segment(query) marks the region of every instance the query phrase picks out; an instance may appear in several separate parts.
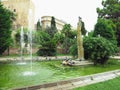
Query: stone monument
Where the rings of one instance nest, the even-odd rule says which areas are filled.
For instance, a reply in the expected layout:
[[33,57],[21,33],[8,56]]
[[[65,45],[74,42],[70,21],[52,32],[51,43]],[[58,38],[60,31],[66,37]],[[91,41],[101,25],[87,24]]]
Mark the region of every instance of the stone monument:
[[77,40],[78,54],[78,59],[76,59],[81,61],[84,60],[84,53],[83,42],[81,33],[82,21],[80,16],[78,21],[77,28]]

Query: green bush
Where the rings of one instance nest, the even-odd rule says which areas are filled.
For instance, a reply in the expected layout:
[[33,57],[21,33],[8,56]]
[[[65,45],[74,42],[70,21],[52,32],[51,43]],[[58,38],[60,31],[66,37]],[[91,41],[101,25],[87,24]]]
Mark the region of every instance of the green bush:
[[76,43],[72,45],[69,50],[71,55],[75,58],[77,58],[78,54],[77,49],[77,44]]
[[55,56],[56,54],[56,47],[55,43],[51,40],[52,41],[48,41],[45,43],[44,44],[42,47],[41,46],[37,52],[37,55],[40,56]]
[[39,50],[37,51],[37,55],[40,56],[55,56],[56,54],[56,44],[53,38],[51,38],[49,34],[44,31],[41,31],[37,32],[35,40],[35,43],[39,45]]
[[37,52],[37,55],[40,56],[55,56],[56,54],[56,46],[54,41],[53,40],[49,40],[51,41],[48,41],[42,45],[42,48],[41,46]]
[[117,46],[115,45],[111,42],[104,38],[100,37],[85,37],[84,40],[84,48],[85,58],[88,59],[88,58],[93,60],[95,65],[98,63],[103,64],[105,64],[111,55],[112,55],[116,52]]
[[56,49],[50,48],[41,48],[37,51],[37,55],[40,56],[55,56],[56,54]]

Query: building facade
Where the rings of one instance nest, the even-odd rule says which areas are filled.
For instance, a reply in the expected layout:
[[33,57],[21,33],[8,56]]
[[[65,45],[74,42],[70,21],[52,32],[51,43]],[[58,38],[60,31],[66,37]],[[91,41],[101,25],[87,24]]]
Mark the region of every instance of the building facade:
[[33,2],[30,0],[1,0],[1,1],[3,5],[4,6],[15,13],[16,17],[16,19],[13,23],[13,29],[16,29],[21,27],[22,25],[24,28],[28,28],[29,23],[30,24],[32,29],[34,29],[34,16],[35,10]]
[[[51,20],[52,16],[44,16],[42,17],[41,18],[42,28],[46,28],[51,26]],[[58,30],[62,30],[63,27],[66,23],[67,25],[67,23],[63,21],[56,18],[55,17],[56,26]]]

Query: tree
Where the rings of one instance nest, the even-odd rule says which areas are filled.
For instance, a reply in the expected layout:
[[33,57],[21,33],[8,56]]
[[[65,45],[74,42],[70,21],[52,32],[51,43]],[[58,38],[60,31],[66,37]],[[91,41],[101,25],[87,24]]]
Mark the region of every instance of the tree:
[[63,34],[67,37],[69,37],[69,34],[71,29],[71,25],[70,24],[66,24],[63,26],[62,33],[65,33]]
[[54,42],[56,42],[54,38],[54,37],[57,32],[56,24],[55,19],[52,15],[51,20],[51,26],[46,28],[46,29],[40,32],[36,32],[38,33],[37,38],[38,41],[35,42],[40,43],[39,45],[41,45],[37,53],[38,55],[47,56],[55,56],[56,54],[56,43]]
[[70,54],[75,58],[77,58],[78,54],[78,50],[77,43],[77,39],[75,37],[75,40],[73,41],[75,41],[73,45],[71,45],[71,47],[69,49]]
[[49,26],[45,28],[45,32],[48,33],[51,37],[51,39],[54,35],[53,34],[53,29],[52,31],[51,26],[50,28]]
[[111,55],[114,55],[117,49],[116,45],[115,45],[108,40],[102,37],[85,37],[84,40],[83,44],[84,48],[85,57],[86,59],[90,59],[93,60],[95,65],[98,63],[103,64],[105,64]]
[[49,34],[44,31],[38,31],[36,37],[35,41],[39,46],[39,50],[37,51],[37,55],[42,56],[55,56],[56,54],[56,44],[54,40],[53,41],[53,37],[52,39]]
[[66,24],[63,26],[62,33],[64,36],[63,43],[62,44],[64,51],[65,54],[68,54],[70,44],[70,40],[69,35],[70,35],[71,25],[70,24]]
[[95,36],[95,37],[99,35],[109,40],[111,40],[116,41],[115,36],[114,25],[112,21],[110,20],[102,19],[98,19],[97,23],[96,23],[94,31],[93,36]]
[[38,20],[37,23],[37,30],[41,30],[42,28],[40,22],[40,20]]
[[57,31],[55,19],[52,15],[51,20],[51,31],[52,29],[51,35],[54,36],[54,35]]
[[98,18],[103,18],[112,20],[113,22],[116,26],[117,27],[113,30],[116,32],[116,36],[119,47],[120,45],[120,0],[104,0],[106,1],[103,0],[102,2],[103,8],[102,9],[98,8],[97,7]]
[[55,19],[52,15],[51,20],[51,26],[49,28],[49,25],[46,29],[45,27],[46,34],[47,32],[51,37],[52,39],[54,36],[56,32],[57,34],[56,22],[55,23]]
[[12,26],[12,22],[14,18],[14,16],[13,12],[12,12],[9,10],[3,7],[3,6],[0,1],[0,54],[1,56],[3,52],[7,49],[8,49],[12,41],[11,36],[11,30],[10,30]]
[[82,20],[82,24],[81,31],[82,35],[86,35],[87,31],[85,28],[84,22]]
[[59,32],[57,32],[54,36],[54,38],[53,38],[55,42],[57,45],[61,45],[63,42],[65,37],[64,34],[63,34]]
[[69,24],[65,24],[63,27],[62,31],[61,32],[62,35],[63,33],[64,37],[62,45],[64,50],[65,55],[66,54],[70,53],[69,52],[69,48],[70,48],[73,43],[74,45],[74,39],[77,33],[76,30],[72,30],[71,27],[71,25]]

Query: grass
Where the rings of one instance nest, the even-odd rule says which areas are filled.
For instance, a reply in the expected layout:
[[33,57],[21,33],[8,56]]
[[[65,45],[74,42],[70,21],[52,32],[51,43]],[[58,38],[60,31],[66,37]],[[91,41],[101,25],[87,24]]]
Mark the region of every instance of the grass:
[[120,82],[120,77],[117,77],[117,78],[106,81],[94,84],[93,84],[86,86],[73,89],[74,90],[120,90],[120,84],[119,86]]
[[32,67],[32,71],[36,73],[35,75],[31,76],[24,76],[23,73],[27,71],[30,71],[31,65],[28,61],[26,65],[17,65],[17,62],[0,62],[0,90],[4,90],[16,88],[21,87],[29,86],[34,85],[38,85],[44,83],[58,81],[62,80],[75,78],[81,76],[93,74],[102,72],[109,71],[113,70],[120,69],[120,64],[119,60],[109,60],[108,65],[107,63],[104,67],[99,65],[95,66],[91,65],[87,66],[71,66],[73,67],[67,66],[63,66],[61,65],[61,61],[57,60],[59,61],[45,61],[41,62],[37,61],[38,62],[33,62]]

